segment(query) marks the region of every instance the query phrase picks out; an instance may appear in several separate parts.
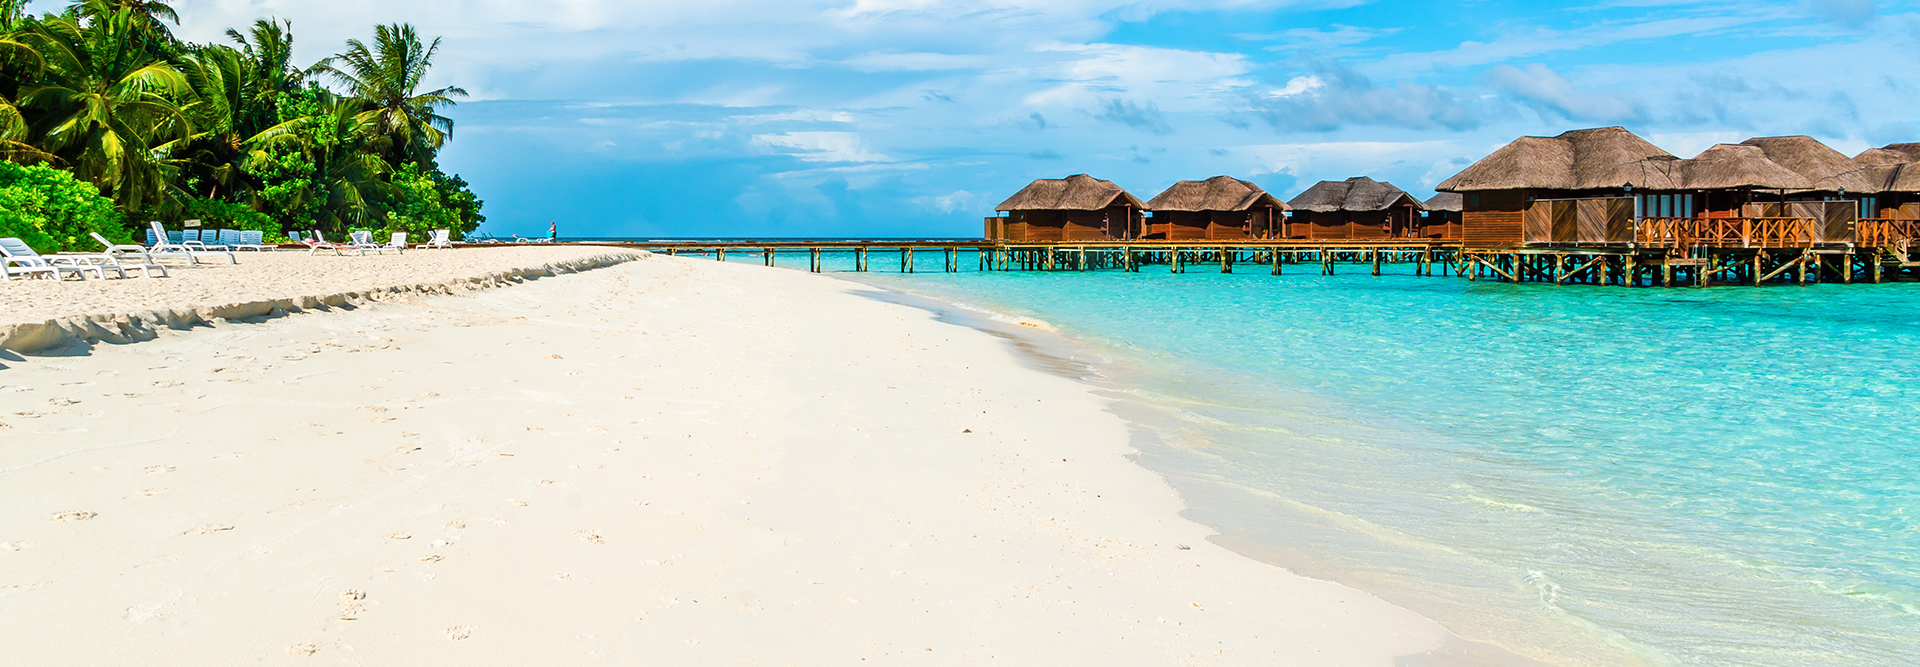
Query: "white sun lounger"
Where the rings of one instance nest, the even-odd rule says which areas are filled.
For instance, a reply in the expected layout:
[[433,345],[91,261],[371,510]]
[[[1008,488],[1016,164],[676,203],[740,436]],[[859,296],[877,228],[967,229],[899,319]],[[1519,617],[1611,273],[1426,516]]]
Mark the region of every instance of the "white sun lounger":
[[372,242],[371,237],[371,231],[358,231],[350,232],[350,245],[361,250],[364,255],[364,251],[371,250],[377,253],[384,253],[386,246]]
[[351,250],[361,255],[365,254],[364,249],[348,244],[338,244],[326,241],[320,231],[314,230],[310,238],[302,239],[302,243],[308,246],[310,255],[315,254],[322,249],[330,250],[337,255],[343,254],[341,250]]
[[188,264],[199,264],[199,257],[194,253],[224,255],[230,263],[238,263],[232,253],[222,248],[207,247],[196,238],[190,239],[174,240],[167,232],[159,221],[150,221],[155,241],[153,246],[148,249],[153,259],[165,259],[185,256]]
[[15,270],[16,266],[25,268],[28,275],[36,273],[46,273],[46,269],[52,269],[52,274],[57,280],[71,274],[85,280],[88,271],[101,279],[105,278],[104,267],[88,263],[79,263],[72,261],[58,261],[58,257],[51,258],[41,256],[19,238],[0,238],[0,259],[4,259],[8,280],[21,271]]
[[138,269],[143,277],[151,278],[157,269],[161,277],[169,277],[166,267],[156,262],[148,252],[146,247],[134,244],[115,244],[97,232],[90,232],[91,236],[105,248],[104,252],[92,255],[79,254],[71,255],[78,257],[101,257],[120,269],[123,277],[127,269]]
[[450,230],[440,229],[438,230],[432,230],[432,237],[429,242],[415,246],[416,249],[451,249],[450,234]]
[[408,234],[404,232],[396,232],[391,234],[390,241],[383,247],[383,251],[390,249],[402,255],[407,248],[407,240]]

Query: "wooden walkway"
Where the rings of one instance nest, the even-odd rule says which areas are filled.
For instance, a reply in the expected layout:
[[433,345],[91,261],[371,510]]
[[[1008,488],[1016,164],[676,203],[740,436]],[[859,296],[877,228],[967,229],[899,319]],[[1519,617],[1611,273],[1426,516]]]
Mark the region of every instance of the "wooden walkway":
[[1902,246],[1881,248],[1841,246],[1795,247],[1639,247],[1466,248],[1458,241],[1389,240],[1377,241],[1109,241],[1018,242],[967,240],[773,241],[731,240],[597,243],[675,255],[757,258],[772,267],[776,256],[805,255],[811,272],[824,272],[827,255],[851,256],[854,272],[884,270],[911,273],[925,269],[915,260],[925,254],[941,257],[941,272],[960,273],[964,260],[973,259],[974,271],[1169,271],[1216,270],[1222,273],[1262,271],[1274,275],[1311,268],[1320,275],[1334,275],[1343,264],[1380,276],[1384,265],[1413,265],[1413,275],[1463,277],[1471,281],[1628,286],[1693,286],[1878,282],[1920,279],[1920,264]]

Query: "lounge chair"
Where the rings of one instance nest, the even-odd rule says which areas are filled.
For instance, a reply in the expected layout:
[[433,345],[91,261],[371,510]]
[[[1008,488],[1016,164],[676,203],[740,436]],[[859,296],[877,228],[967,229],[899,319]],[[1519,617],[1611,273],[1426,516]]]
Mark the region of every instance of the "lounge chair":
[[320,231],[314,230],[310,238],[302,239],[301,242],[309,247],[309,255],[315,254],[322,249],[331,250],[334,254],[339,255],[345,250],[351,250],[361,255],[365,254],[364,249],[350,244],[338,244],[326,241]]
[[384,253],[387,248],[385,245],[376,243],[371,240],[371,231],[366,230],[350,232],[351,245],[361,250],[363,255],[365,250],[371,250],[377,253]]
[[[188,238],[181,242],[196,252],[231,252],[231,248],[223,244],[218,231],[210,229],[199,230],[189,229],[186,236],[198,238]],[[187,222],[198,223],[198,220],[191,220]]]
[[142,277],[151,278],[156,269],[163,278],[169,276],[166,268],[155,261],[144,246],[129,244],[115,244],[97,232],[90,232],[91,236],[105,248],[104,253],[88,254],[61,254],[60,257],[95,258],[103,261],[92,262],[104,266],[109,265],[117,269],[124,279],[126,269],[135,269],[140,271]]
[[199,257],[194,253],[209,254],[224,254],[230,263],[238,263],[230,251],[210,249],[198,241],[197,231],[194,238],[188,239],[184,233],[167,232],[159,221],[150,221],[152,246],[148,250],[152,259],[166,259],[184,257],[188,264],[199,264]]
[[427,243],[417,245],[415,249],[435,249],[433,248],[447,249],[451,249],[450,234],[450,230],[439,229],[441,230],[432,230],[432,239]]
[[391,234],[390,241],[382,248],[392,250],[399,254],[403,254],[407,246],[407,240],[408,234],[404,232],[396,232]]
[[278,249],[278,245],[264,244],[264,232],[255,230],[221,230],[221,243],[230,247],[237,251],[273,251]]
[[[54,261],[60,258],[50,258],[41,256],[19,238],[0,238],[0,259],[4,260],[9,281],[15,275],[22,274],[29,275],[51,271],[55,279],[61,279],[70,274],[85,280],[88,271],[101,279],[105,278],[104,267],[98,265],[68,261]],[[20,267],[23,271],[15,268]]]

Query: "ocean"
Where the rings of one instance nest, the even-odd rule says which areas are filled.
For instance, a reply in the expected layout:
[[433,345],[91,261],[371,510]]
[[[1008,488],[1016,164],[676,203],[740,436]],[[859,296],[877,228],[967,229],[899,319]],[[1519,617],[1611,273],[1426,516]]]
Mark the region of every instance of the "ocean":
[[[1250,556],[1361,589],[1439,620],[1458,634],[1556,665],[1920,665],[1920,284],[1689,289],[1522,285],[1412,275],[1411,265],[1391,265],[1378,278],[1353,265],[1328,278],[1307,264],[1276,278],[1257,266],[1229,276],[1195,267],[1177,276],[1156,265],[1139,272],[977,272],[970,252],[956,274],[942,273],[940,255],[922,253],[915,275],[881,272],[840,275],[949,303],[957,309],[1044,321],[1069,341],[1094,384],[1135,427],[1139,463],[1166,476],[1188,501],[1188,516],[1221,531],[1215,540]],[[851,259],[834,256],[828,270],[847,271]],[[875,255],[875,268],[895,268],[891,255]]]

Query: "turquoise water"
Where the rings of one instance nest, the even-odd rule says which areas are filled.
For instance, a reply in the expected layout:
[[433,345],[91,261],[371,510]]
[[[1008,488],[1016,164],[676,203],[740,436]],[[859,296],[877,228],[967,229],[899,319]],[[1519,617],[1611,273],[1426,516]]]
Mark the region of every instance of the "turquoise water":
[[1143,432],[1141,462],[1167,475],[1188,498],[1191,516],[1222,529],[1221,541],[1251,555],[1359,587],[1443,621],[1458,633],[1557,664],[1920,665],[1920,298],[1920,284],[1692,289],[1521,286],[1412,275],[1401,265],[1376,278],[1354,266],[1324,278],[1308,266],[1284,276],[1201,272],[987,273],[938,274],[941,258],[921,256],[917,275],[863,273],[865,280],[1046,321],[1099,357],[1100,379]]

